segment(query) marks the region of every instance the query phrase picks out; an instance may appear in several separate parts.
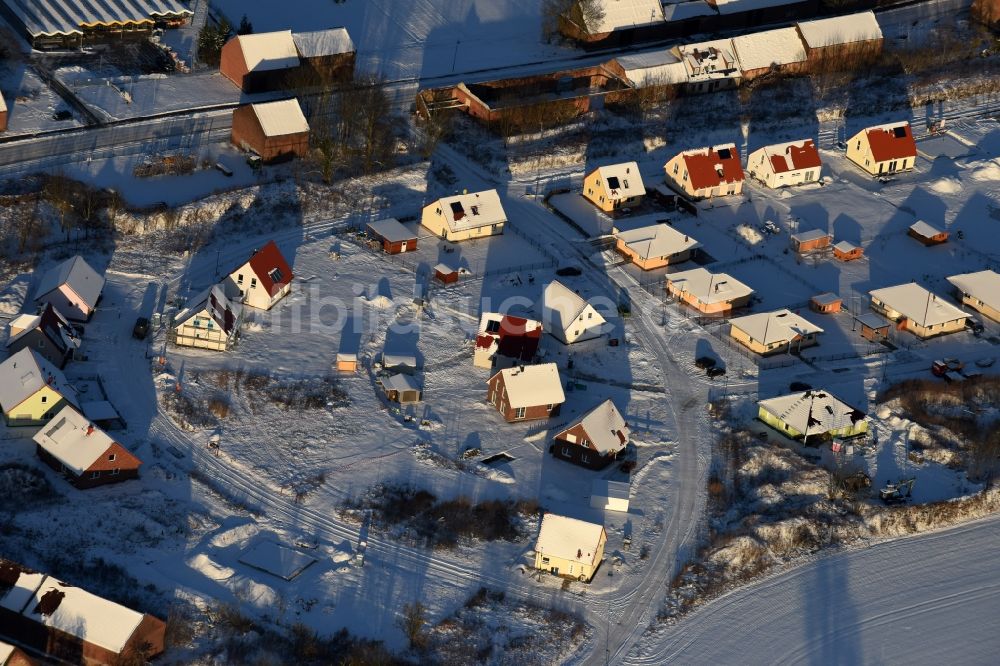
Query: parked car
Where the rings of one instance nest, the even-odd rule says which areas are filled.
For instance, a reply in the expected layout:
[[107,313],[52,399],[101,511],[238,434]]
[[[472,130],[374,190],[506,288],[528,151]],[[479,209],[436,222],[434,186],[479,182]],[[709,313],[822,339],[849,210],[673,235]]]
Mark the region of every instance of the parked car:
[[706,369],[706,375],[710,378],[714,378],[720,376],[725,375],[726,371],[725,367],[716,365]]
[[807,391],[812,389],[811,385],[807,383],[799,381],[794,381],[789,384],[789,392],[802,392]]
[[147,336],[149,331],[149,325],[150,323],[148,319],[144,317],[138,317],[133,327],[132,334],[133,337],[140,340],[144,340]]
[[995,357],[985,357],[987,358],[982,358],[975,361],[975,365],[981,368],[987,368],[993,366],[995,362]]
[[695,359],[695,365],[700,369],[706,370],[715,366],[716,366],[717,362],[714,358],[706,356],[702,356]]
[[556,270],[556,274],[560,276],[578,276],[582,274],[582,270],[576,266],[566,266],[560,268]]
[[966,328],[970,330],[975,336],[981,335],[985,329],[984,325],[979,321],[973,318],[969,317],[966,321]]
[[220,162],[214,164],[214,168],[222,173],[227,177],[233,177],[233,171],[226,166]]
[[951,372],[960,372],[964,367],[964,363],[955,358],[937,359],[932,363],[931,370],[934,375],[940,377],[947,377],[947,374]]

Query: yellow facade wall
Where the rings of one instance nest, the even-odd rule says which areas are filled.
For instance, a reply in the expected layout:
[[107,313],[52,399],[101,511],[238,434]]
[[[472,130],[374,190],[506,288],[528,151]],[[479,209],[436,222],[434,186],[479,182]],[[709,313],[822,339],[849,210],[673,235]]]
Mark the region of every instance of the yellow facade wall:
[[590,581],[603,559],[604,549],[606,541],[606,535],[602,534],[597,550],[593,565],[584,564],[574,561],[547,555],[541,552],[535,551],[535,568],[540,570],[549,572],[562,577]]
[[47,422],[69,402],[59,393],[49,386],[43,386],[41,389],[18,405],[14,406],[4,414],[7,423],[12,426],[27,425],[41,425]]
[[[804,435],[784,422],[777,416],[772,414],[763,407],[759,407],[758,418],[766,424],[794,439],[801,439]],[[832,437],[848,438],[865,434],[868,430],[868,419],[862,419],[851,426],[846,426],[843,428],[830,430],[825,433],[811,433],[810,437],[817,436],[821,434],[828,434]]]
[[437,213],[439,206],[438,202],[433,202],[422,209],[421,225],[428,229],[437,237],[456,242],[499,235],[503,233],[504,223],[473,228],[456,232],[451,230],[443,213]]

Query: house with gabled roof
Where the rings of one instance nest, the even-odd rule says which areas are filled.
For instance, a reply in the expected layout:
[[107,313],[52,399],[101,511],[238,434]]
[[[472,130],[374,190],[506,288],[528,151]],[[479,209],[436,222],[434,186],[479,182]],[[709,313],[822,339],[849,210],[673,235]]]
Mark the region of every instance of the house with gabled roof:
[[616,250],[641,269],[650,270],[689,261],[695,248],[699,247],[700,243],[688,235],[678,231],[668,224],[660,223],[615,233]]
[[982,271],[951,276],[946,279],[954,286],[956,294],[962,303],[974,309],[995,321],[1000,322],[1000,275],[991,269]]
[[812,139],[803,140],[765,146],[753,152],[748,156],[747,169],[751,176],[773,189],[789,186],[799,185],[818,181],[821,175],[822,163],[817,149]]
[[834,438],[849,438],[864,435],[868,430],[868,419],[864,412],[845,403],[825,390],[810,389],[803,392],[799,392],[759,401],[758,418],[783,434],[793,439],[817,442]]
[[646,193],[638,166],[636,162],[622,163],[598,167],[585,176],[583,186],[583,196],[604,212],[610,213],[620,209],[639,205]]
[[[734,53],[739,62],[743,80],[748,81],[768,74],[780,72],[785,74],[800,73],[806,69],[807,57],[803,43],[797,30],[793,26],[771,30],[753,32],[733,37],[731,41]],[[722,3],[724,7],[735,3]]]
[[94,270],[79,254],[64,261],[47,271],[42,277],[36,290],[35,301],[40,304],[52,303],[63,316],[72,321],[85,322],[89,320],[100,301],[105,283],[105,278]]
[[71,324],[51,303],[46,303],[38,315],[22,314],[13,319],[8,326],[9,336],[6,346],[9,355],[28,347],[32,349],[60,370],[81,346],[81,331]]
[[801,231],[790,235],[790,244],[792,249],[799,254],[804,254],[826,249],[831,245],[832,239],[832,235],[827,232],[820,229],[812,229]]
[[542,320],[545,330],[565,344],[569,344],[600,337],[607,321],[595,308],[582,297],[558,281],[554,280],[545,286],[542,299]]
[[169,337],[176,345],[219,351],[230,350],[238,341],[243,320],[243,307],[241,303],[227,298],[225,286],[221,284],[216,284],[190,299],[183,309],[175,315]]
[[287,70],[299,67],[300,63],[298,52],[290,30],[237,35],[225,43],[221,52],[220,73],[231,81],[244,92],[249,93],[278,89],[284,85]]
[[301,79],[300,84],[308,86],[327,85],[351,80],[354,73],[356,53],[356,46],[345,27],[336,27],[322,30],[292,33],[292,38],[300,59],[299,75]]
[[833,253],[834,257],[842,261],[851,261],[859,259],[863,256],[864,252],[863,248],[848,241],[841,240],[833,245]]
[[266,163],[297,157],[306,157],[309,151],[309,136],[310,128],[297,99],[291,99],[242,105],[233,110],[231,133],[231,143],[241,149],[255,153]]
[[865,128],[850,138],[847,143],[847,158],[872,176],[886,175],[911,170],[915,167],[917,150],[909,122],[904,121]]
[[726,273],[713,273],[702,267],[667,275],[667,292],[682,302],[706,314],[727,314],[736,309],[747,306],[754,292],[750,287]]
[[83,489],[137,478],[141,461],[120,443],[115,440],[71,406],[66,405],[52,419],[35,434],[34,439],[39,457],[51,467],[65,476],[75,487]]
[[550,418],[558,414],[565,397],[558,368],[554,362],[545,364],[517,366],[500,370],[488,380],[487,401],[509,422]]
[[592,469],[602,469],[610,464],[625,450],[630,438],[630,431],[626,422],[612,400],[608,399],[603,402],[557,433],[550,448],[550,452],[556,457]]
[[743,188],[744,176],[739,153],[735,144],[725,144],[717,146],[701,148],[682,152],[670,159],[664,166],[667,185],[691,198],[700,199],[740,194]]
[[479,327],[475,340],[474,363],[476,367],[491,369],[500,369],[531,362],[537,353],[543,330],[542,322],[534,320],[502,313],[484,312],[481,316]]
[[396,254],[417,250],[417,234],[406,227],[395,218],[386,218],[368,223],[366,229],[368,234],[379,241],[384,252],[388,254]]
[[46,657],[54,663],[74,663],[94,666],[127,663],[141,663],[164,652],[166,623],[153,616],[137,612],[45,574],[36,572],[9,560],[0,560],[0,635]]
[[289,293],[294,276],[292,270],[275,242],[271,240],[253,252],[248,260],[229,274],[224,282],[227,297],[231,299],[257,309],[268,310]]
[[776,311],[753,314],[731,319],[730,336],[751,350],[762,355],[767,355],[805,348],[818,343],[818,334],[822,333],[823,329],[788,309],[782,309]]
[[906,330],[921,338],[927,338],[964,330],[968,317],[965,312],[916,283],[906,283],[899,285],[869,291],[871,299],[871,308],[896,323],[897,330]]
[[603,525],[584,521],[547,512],[542,519],[538,538],[535,547],[535,568],[558,576],[583,582],[589,582],[602,562],[607,535]]
[[425,206],[422,211],[421,224],[435,235],[443,239],[454,242],[503,234],[507,218],[496,189],[473,193],[466,193],[441,198]]
[[826,68],[842,68],[854,63],[862,63],[877,56],[881,52],[883,44],[883,34],[874,13],[870,11],[800,22],[796,23],[796,28],[802,37],[811,71],[821,71]]
[[926,246],[931,246],[945,243],[948,239],[949,235],[948,231],[940,229],[922,220],[918,220],[909,227],[907,232],[910,237],[914,238]]
[[30,348],[23,348],[0,364],[0,406],[8,426],[39,425],[46,423],[61,409],[68,404],[79,407],[79,396],[60,370]]

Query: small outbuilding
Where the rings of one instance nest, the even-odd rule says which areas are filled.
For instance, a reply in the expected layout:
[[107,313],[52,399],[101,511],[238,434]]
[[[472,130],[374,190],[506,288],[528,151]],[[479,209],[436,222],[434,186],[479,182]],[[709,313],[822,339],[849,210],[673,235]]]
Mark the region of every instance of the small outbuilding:
[[630,482],[595,479],[592,484],[591,503],[592,508],[608,511],[615,511],[625,513],[629,511],[630,487]]
[[336,369],[338,372],[351,373],[357,372],[358,358],[356,353],[337,353],[336,358]]
[[836,294],[828,292],[813,296],[810,300],[810,309],[815,312],[825,314],[833,314],[841,311],[842,305],[842,298]]
[[437,280],[445,284],[452,284],[457,282],[459,278],[459,269],[450,266],[444,263],[439,263],[434,268],[434,275]]
[[521,366],[504,369],[494,374],[488,381],[487,401],[509,422],[549,418],[558,415],[561,405],[566,401],[558,368],[555,362],[537,365]]
[[380,378],[378,380],[382,386],[386,396],[390,401],[402,404],[410,404],[419,402],[422,398],[422,391],[420,385],[415,377],[409,374],[401,373],[395,373]]
[[266,163],[296,157],[306,157],[309,151],[309,126],[297,99],[284,100],[245,105],[236,108],[233,113],[231,136],[231,142],[240,149],[254,152]]
[[417,235],[393,217],[372,222],[367,225],[367,230],[369,234],[380,241],[384,252],[388,254],[396,254],[417,250]]
[[794,251],[800,254],[804,254],[824,249],[830,246],[832,241],[832,236],[827,232],[817,229],[813,229],[791,235],[791,246]]
[[861,327],[859,331],[862,337],[872,342],[879,343],[888,339],[891,331],[891,323],[873,312],[868,312],[855,317],[857,325]]
[[549,513],[543,516],[539,534],[535,549],[535,568],[561,577],[589,582],[602,562],[607,536],[603,525]]
[[851,261],[859,259],[863,256],[863,248],[847,241],[839,241],[833,245],[833,253],[835,258],[842,261]]
[[926,246],[931,246],[946,243],[949,235],[947,231],[939,229],[926,222],[919,220],[910,226],[908,230],[908,235],[916,239]]

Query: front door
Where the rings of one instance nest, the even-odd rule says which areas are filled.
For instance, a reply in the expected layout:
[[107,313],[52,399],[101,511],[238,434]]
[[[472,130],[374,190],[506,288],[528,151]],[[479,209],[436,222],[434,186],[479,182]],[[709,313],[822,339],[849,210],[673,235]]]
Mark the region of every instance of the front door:
[[889,172],[891,173],[895,172],[896,169],[897,161],[894,160],[889,163]]
[[559,575],[559,571],[558,567],[552,567],[550,570],[553,575]]

